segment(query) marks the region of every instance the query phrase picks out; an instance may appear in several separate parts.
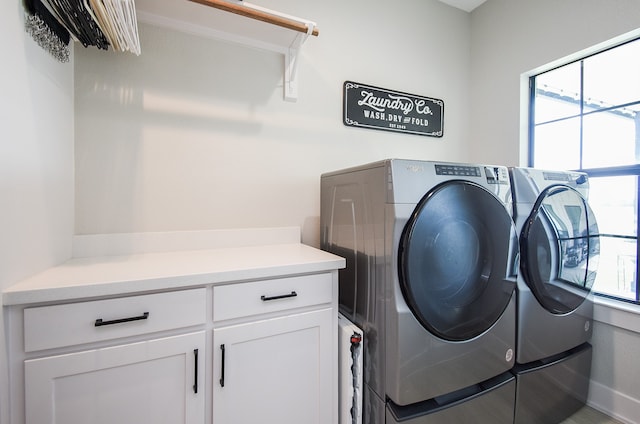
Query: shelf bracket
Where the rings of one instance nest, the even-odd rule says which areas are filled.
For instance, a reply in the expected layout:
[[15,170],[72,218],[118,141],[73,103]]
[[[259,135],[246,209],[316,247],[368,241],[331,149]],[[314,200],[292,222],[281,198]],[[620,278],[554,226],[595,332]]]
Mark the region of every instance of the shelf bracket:
[[284,100],[295,102],[298,96],[298,81],[297,74],[300,52],[302,46],[308,37],[312,35],[313,31],[316,26],[314,22],[307,22],[307,32],[298,34],[288,49],[284,54],[285,58],[285,65],[283,81],[284,87]]
[[297,71],[301,48],[305,41],[311,36],[319,36],[319,31],[315,22],[310,21],[268,9],[240,0],[189,0],[192,2],[197,3],[267,23],[291,30],[295,32],[295,36],[289,46],[279,46],[278,51],[284,55],[284,72],[283,76],[284,96],[284,100],[295,102],[298,96],[298,84]]

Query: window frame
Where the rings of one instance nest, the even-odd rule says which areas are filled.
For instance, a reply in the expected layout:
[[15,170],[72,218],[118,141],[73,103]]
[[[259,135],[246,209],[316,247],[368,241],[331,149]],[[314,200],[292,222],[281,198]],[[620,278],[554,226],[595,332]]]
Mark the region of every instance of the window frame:
[[[595,295],[634,304],[640,306],[640,244],[639,240],[640,234],[640,163],[628,165],[593,168],[583,168],[584,117],[596,113],[601,113],[628,106],[640,105],[640,99],[623,104],[604,107],[589,105],[590,109],[597,108],[597,110],[589,110],[585,112],[584,91],[584,61],[594,56],[633,42],[640,42],[640,37],[637,36],[628,40],[565,62],[544,70],[539,70],[528,76],[528,108],[528,155],[527,162],[529,167],[535,167],[535,139],[536,127],[541,124],[545,124],[573,118],[579,118],[579,156],[579,168],[574,170],[586,173],[590,178],[632,176],[636,178],[636,237],[619,234],[600,234],[606,237],[629,239],[636,241],[636,260],[635,299],[622,298],[608,293],[603,293],[593,290]],[[537,90],[536,85],[536,78],[541,75],[575,63],[580,62],[579,114],[554,119],[541,123],[535,123],[535,110]],[[640,131],[640,125],[636,126],[636,131]]]

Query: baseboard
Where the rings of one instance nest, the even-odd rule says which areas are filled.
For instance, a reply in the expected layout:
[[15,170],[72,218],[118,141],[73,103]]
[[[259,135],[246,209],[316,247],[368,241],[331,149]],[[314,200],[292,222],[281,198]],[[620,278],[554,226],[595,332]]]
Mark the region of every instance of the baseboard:
[[602,412],[626,424],[640,424],[637,417],[640,417],[640,400],[593,381],[590,382],[589,395],[587,404],[593,408]]

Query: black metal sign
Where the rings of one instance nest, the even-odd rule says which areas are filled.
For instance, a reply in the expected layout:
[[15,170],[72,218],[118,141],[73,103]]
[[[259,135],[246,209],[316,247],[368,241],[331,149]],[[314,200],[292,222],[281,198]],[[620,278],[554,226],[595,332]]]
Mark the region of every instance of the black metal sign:
[[343,121],[345,125],[359,127],[437,137],[443,137],[443,116],[444,102],[441,100],[394,91],[353,82],[345,81],[344,89]]

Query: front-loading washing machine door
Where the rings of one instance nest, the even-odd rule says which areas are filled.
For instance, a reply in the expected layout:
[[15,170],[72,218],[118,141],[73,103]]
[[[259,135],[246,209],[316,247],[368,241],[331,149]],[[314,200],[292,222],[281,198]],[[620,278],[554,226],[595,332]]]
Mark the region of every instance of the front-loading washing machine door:
[[518,264],[518,242],[512,219],[505,206],[494,194],[481,186],[469,181],[451,180],[435,187],[422,198],[404,228],[398,253],[399,281],[405,301],[418,321],[432,334],[449,341],[469,340],[487,331],[500,317],[508,305],[515,289]]
[[595,279],[599,249],[599,233],[595,217],[586,201],[578,191],[565,185],[553,185],[544,190],[538,197],[530,215],[522,229],[520,239],[521,261],[521,271],[528,286],[540,304],[549,311],[555,314],[566,314],[572,312],[582,304],[590,293]]

